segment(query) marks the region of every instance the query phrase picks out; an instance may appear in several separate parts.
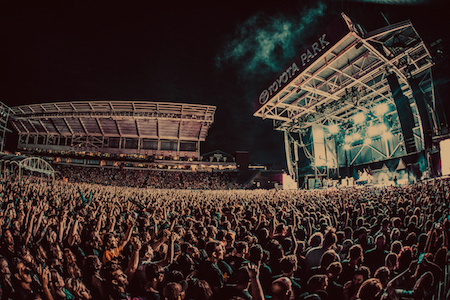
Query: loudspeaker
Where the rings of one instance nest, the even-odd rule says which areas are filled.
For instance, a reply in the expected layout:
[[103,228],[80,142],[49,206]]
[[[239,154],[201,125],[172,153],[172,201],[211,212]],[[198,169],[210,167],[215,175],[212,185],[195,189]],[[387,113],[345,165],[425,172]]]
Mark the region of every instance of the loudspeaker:
[[413,93],[421,120],[424,139],[425,149],[430,149],[432,146],[432,123],[430,115],[425,98],[425,96],[419,86],[420,79],[416,79],[411,78],[408,81]]
[[403,134],[406,151],[408,154],[417,152],[413,133],[414,121],[412,112],[409,100],[403,93],[399,84],[398,79],[395,73],[393,73],[389,75],[388,74],[387,78],[391,91],[397,110]]

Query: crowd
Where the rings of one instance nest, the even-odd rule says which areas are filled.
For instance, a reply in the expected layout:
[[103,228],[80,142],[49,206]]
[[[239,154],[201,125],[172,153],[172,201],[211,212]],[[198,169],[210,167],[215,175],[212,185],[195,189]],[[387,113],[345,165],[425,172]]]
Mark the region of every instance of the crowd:
[[[305,191],[261,190],[217,190],[149,189],[114,186],[99,184],[65,182],[61,180],[47,183],[32,177],[19,181],[11,176],[0,180],[0,250],[0,299],[115,299],[221,300],[236,299],[280,299],[343,299],[347,300],[392,299],[432,299],[443,280],[448,248],[450,180],[446,179],[427,181],[401,187],[372,187]],[[112,174],[104,173],[102,179]]]
[[238,172],[213,172],[165,171],[140,169],[135,169],[95,167],[89,167],[55,164],[56,178],[61,179],[66,178],[69,182],[80,183],[87,183],[113,186],[134,187],[144,187],[162,189],[192,189],[197,190],[201,189],[214,190],[235,189],[241,187],[236,182]]

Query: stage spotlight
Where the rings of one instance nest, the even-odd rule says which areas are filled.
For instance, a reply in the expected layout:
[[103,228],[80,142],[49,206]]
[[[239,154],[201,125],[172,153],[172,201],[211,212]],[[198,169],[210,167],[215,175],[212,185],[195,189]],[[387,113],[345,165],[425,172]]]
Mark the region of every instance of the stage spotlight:
[[353,141],[356,141],[361,139],[361,134],[357,132],[355,133],[354,133],[352,137]]
[[378,135],[376,134],[380,134],[379,133],[377,126],[370,126],[367,128],[367,132],[368,136],[372,137]]
[[388,130],[386,125],[383,123],[382,123],[378,125],[378,130],[380,134],[382,134]]
[[384,133],[383,132],[382,137],[387,140],[392,138],[393,136],[393,134],[389,131],[388,131]]
[[345,143],[350,143],[352,140],[352,136],[348,135],[346,135],[344,139]]
[[364,143],[363,141],[364,145],[368,145],[372,143],[370,142],[373,141],[369,138],[365,138],[367,139],[364,139]]
[[333,124],[329,126],[328,125],[328,130],[330,134],[335,134],[339,132],[339,125],[337,124]]
[[349,144],[345,144],[343,147],[344,150],[350,150],[350,145]]
[[384,123],[380,123],[382,124],[373,125],[367,128],[367,134],[371,137],[378,136],[376,135],[381,135],[387,131],[387,127]]
[[374,114],[378,116],[381,116],[385,114],[389,111],[389,107],[388,103],[382,103],[378,105],[377,105],[374,110]]
[[358,113],[353,116],[353,120],[355,124],[359,124],[364,122],[366,120],[366,116],[365,114],[361,112],[362,113]]

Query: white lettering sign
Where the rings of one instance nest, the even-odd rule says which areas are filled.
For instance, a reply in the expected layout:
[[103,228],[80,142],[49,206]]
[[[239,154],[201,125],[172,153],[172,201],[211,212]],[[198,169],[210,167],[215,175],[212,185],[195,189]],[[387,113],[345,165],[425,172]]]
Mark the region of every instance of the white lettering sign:
[[304,66],[313,58],[326,47],[329,43],[329,42],[325,40],[326,34],[324,34],[319,38],[318,42],[316,42],[311,45],[311,49],[307,49],[304,53],[302,53],[300,57],[302,62],[302,66]]
[[[282,89],[289,79],[293,77],[296,73],[300,71],[296,63],[294,63],[286,69],[267,89],[263,90],[259,97],[259,103],[262,105],[266,103],[275,93]],[[325,48],[330,42],[325,40],[326,38],[326,34],[324,34],[315,42],[303,53],[300,56],[301,63],[303,68],[307,64]]]
[[263,90],[259,97],[259,102],[261,105],[267,102],[267,100],[283,86],[295,73],[299,71],[299,69],[296,64],[297,63],[294,63],[286,69],[268,88],[268,89]]

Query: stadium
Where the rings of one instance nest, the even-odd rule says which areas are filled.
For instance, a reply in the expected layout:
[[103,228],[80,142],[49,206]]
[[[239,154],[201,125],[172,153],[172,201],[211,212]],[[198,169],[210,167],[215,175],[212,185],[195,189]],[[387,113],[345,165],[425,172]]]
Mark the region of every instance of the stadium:
[[[369,32],[343,13],[272,81],[259,92],[254,102],[254,117],[273,121],[273,129],[283,133],[287,167],[285,172],[265,172],[249,165],[248,153],[236,151],[234,156],[219,150],[203,154],[201,146],[215,120],[216,106],[182,103],[119,100],[54,102],[14,106],[0,105],[1,231],[1,299],[285,299],[446,299],[450,297],[448,256],[450,221],[450,166],[444,157],[449,148],[442,100],[435,96],[432,72],[435,60],[410,21],[394,24]],[[6,153],[3,149],[7,135],[13,132],[18,136],[17,153]]]

